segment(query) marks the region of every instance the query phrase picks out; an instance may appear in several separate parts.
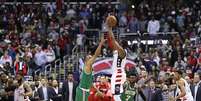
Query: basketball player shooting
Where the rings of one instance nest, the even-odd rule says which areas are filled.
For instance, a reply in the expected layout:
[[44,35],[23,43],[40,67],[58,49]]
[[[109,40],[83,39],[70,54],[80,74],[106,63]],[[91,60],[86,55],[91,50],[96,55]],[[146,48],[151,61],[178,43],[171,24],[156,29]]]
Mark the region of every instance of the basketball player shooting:
[[117,21],[115,17],[113,16],[108,16],[106,20],[107,28],[108,26],[108,31],[107,40],[109,48],[112,49],[113,53],[113,57],[112,70],[111,85],[111,89],[112,93],[114,96],[114,100],[117,101],[121,101],[120,96],[122,92],[123,94],[123,85],[126,80],[126,75],[124,70],[126,59],[126,52],[123,48],[115,39],[114,35],[112,31],[112,28],[116,26]]
[[82,72],[82,77],[78,87],[77,86],[76,92],[76,96],[75,101],[88,101],[88,97],[90,92],[89,91],[92,86],[93,82],[92,69],[92,65],[98,56],[100,55],[102,46],[103,46],[105,40],[103,36],[101,39],[101,43],[100,41],[99,45],[94,54],[93,55],[93,51],[92,53],[87,55],[85,58],[84,68]]

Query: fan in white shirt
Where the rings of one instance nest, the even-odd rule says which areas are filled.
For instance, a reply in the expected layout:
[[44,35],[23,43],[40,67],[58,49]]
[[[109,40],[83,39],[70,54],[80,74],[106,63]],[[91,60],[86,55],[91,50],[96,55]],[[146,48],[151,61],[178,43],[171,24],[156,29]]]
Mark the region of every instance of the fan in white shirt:
[[157,32],[158,32],[160,28],[160,24],[159,21],[154,19],[154,17],[152,17],[152,21],[151,19],[148,23],[147,31],[148,33],[154,35],[152,34],[157,34]]
[[47,62],[49,62],[49,63],[54,61],[55,59],[55,53],[53,49],[52,49],[50,45],[48,45],[48,49],[46,50],[45,50]]
[[11,65],[9,66],[12,66],[12,57],[8,55],[8,52],[6,50],[3,56],[2,56],[0,60],[2,63],[2,64],[6,64],[7,62]]
[[41,50],[41,47],[39,47],[35,55],[35,62],[38,66],[42,66],[42,65],[47,63],[47,60],[45,52]]
[[69,93],[69,97],[68,101],[73,101],[73,76],[70,72],[68,75],[68,81]]
[[69,81],[68,83],[69,87],[69,101],[73,101],[73,97],[72,99],[73,93],[73,82]]

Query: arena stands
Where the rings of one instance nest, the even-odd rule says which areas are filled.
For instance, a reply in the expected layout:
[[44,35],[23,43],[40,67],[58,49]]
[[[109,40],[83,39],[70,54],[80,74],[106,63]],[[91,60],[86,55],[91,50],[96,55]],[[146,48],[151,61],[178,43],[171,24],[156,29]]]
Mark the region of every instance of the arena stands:
[[[52,88],[54,78],[58,81],[57,85],[62,89],[62,81],[63,83],[72,72],[75,81],[79,82],[81,69],[80,64],[80,60],[98,44],[100,37],[104,32],[105,18],[110,14],[115,15],[118,19],[119,22],[117,28],[114,29],[115,37],[121,41],[126,40],[127,44],[125,47],[128,51],[128,58],[136,63],[135,68],[138,70],[128,71],[129,77],[134,73],[138,80],[134,82],[141,88],[142,88],[145,96],[149,96],[147,89],[150,88],[150,84],[155,84],[154,87],[161,91],[163,101],[168,101],[167,93],[173,96],[174,88],[175,83],[173,79],[173,71],[178,69],[182,71],[186,77],[186,79],[190,85],[197,83],[196,79],[200,77],[201,69],[201,1],[197,0],[142,0],[132,6],[121,1],[111,0],[111,2],[104,3],[108,0],[99,0],[101,3],[95,0],[75,0],[65,0],[63,5],[60,10],[54,0],[53,2],[34,0],[30,0],[13,2],[12,0],[4,2],[1,2],[0,9],[0,87],[0,101],[13,101],[15,95],[14,94],[17,81],[26,82],[30,83],[33,95],[28,98],[34,101],[39,101],[35,99],[42,99],[34,93],[42,86],[48,85]],[[112,57],[112,53],[107,46],[105,46],[102,53],[101,57]],[[132,100],[133,101],[143,101],[141,96]],[[61,97],[64,95],[58,93],[53,97]],[[24,81],[20,81],[20,76],[25,77]],[[23,75],[16,75],[20,73]],[[150,100],[151,98],[146,98]]]

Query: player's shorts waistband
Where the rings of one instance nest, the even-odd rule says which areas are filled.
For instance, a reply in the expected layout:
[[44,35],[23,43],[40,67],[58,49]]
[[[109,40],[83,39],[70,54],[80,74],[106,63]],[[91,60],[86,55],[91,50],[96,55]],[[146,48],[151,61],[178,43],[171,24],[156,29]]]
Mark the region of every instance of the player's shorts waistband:
[[86,92],[90,92],[90,89],[87,89],[79,87],[80,89]]

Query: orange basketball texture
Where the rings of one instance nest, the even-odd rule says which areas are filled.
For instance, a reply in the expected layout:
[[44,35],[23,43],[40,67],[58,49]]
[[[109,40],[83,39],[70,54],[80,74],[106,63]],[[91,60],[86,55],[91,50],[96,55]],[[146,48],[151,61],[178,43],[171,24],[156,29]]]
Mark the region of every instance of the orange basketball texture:
[[115,27],[117,23],[117,20],[115,16],[108,16],[106,20],[107,23],[109,27]]

